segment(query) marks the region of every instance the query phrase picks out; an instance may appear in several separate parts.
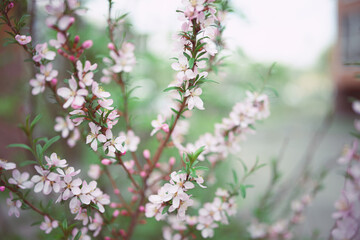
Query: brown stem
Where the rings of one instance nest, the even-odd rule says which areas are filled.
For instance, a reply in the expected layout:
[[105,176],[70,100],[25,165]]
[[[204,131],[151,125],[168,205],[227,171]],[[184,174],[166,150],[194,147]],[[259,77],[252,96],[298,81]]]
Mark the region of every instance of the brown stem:
[[121,165],[127,174],[134,186],[138,189],[140,189],[139,185],[138,184],[134,179],[132,175],[126,167],[123,162],[121,158],[121,156],[118,152],[116,155],[120,165]]
[[109,171],[105,165],[104,167],[104,171],[105,173],[108,177],[114,190],[114,192],[118,197],[120,201],[130,214],[132,212],[131,208],[129,206],[126,201],[123,197],[120,192],[115,192],[115,190],[119,190],[116,183],[114,179],[111,175]]

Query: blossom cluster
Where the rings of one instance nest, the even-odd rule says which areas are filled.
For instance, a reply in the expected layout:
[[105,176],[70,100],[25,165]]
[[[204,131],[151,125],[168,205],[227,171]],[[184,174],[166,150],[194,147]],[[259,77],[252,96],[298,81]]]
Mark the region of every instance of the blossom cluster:
[[194,188],[195,186],[192,181],[198,182],[199,186],[204,187],[201,183],[203,182],[203,178],[199,177],[193,179],[192,177],[185,173],[179,172],[171,172],[171,178],[169,183],[165,183],[158,191],[157,194],[149,196],[149,203],[146,204],[145,209],[145,213],[146,217],[150,218],[155,216],[156,220],[162,220],[167,214],[167,212],[172,212],[177,211],[177,218],[184,220],[186,217],[186,212],[187,208],[193,205],[193,201],[190,194],[185,193],[189,190]]
[[[336,240],[347,239],[357,239],[360,235],[359,236],[360,223],[360,214],[359,216],[360,205],[360,157],[358,153],[358,141],[355,139],[351,147],[345,147],[343,154],[338,160],[339,165],[347,165],[346,180],[339,199],[335,203],[335,211],[332,216],[336,221],[335,225],[331,233],[332,237]],[[353,106],[353,110],[358,114],[360,114],[360,101],[354,101]],[[359,123],[358,118],[354,123],[356,130],[360,132]]]
[[271,224],[264,223],[256,221],[253,221],[251,225],[247,229],[252,239],[267,239],[280,240],[293,239],[293,234],[291,229],[294,225],[302,223],[304,220],[304,212],[306,208],[312,202],[313,196],[310,194],[304,194],[300,200],[296,200],[292,201],[291,206],[292,211],[289,218],[283,219],[278,220]]
[[114,43],[109,43],[108,48],[110,51],[110,58],[106,57],[103,58],[103,62],[108,66],[102,70],[103,76],[101,79],[101,82],[106,83],[110,83],[113,78],[114,80],[114,75],[121,73],[128,73],[132,71],[136,63],[136,58],[134,54],[135,47],[134,44],[127,42],[123,42],[119,50]]
[[[203,135],[193,144],[182,145],[181,142],[183,140],[182,136],[186,130],[185,131],[181,129],[181,125],[178,125],[172,136],[173,141],[176,147],[182,152],[190,152],[202,146],[206,146],[204,150],[198,158],[201,162],[206,158],[213,164],[227,157],[229,153],[236,153],[240,150],[239,145],[240,141],[246,139],[246,134],[254,132],[253,127],[256,121],[262,120],[270,116],[269,101],[267,94],[252,93],[247,90],[247,98],[242,102],[235,104],[228,118],[224,118],[221,123],[215,125],[215,134],[207,133]],[[186,129],[186,126],[182,127]]]

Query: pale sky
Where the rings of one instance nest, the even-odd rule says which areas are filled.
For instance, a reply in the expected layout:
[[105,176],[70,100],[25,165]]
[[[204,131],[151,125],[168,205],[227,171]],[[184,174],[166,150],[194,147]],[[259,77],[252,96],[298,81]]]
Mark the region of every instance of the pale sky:
[[[334,42],[336,35],[336,0],[233,0],[234,8],[242,11],[246,18],[242,19],[238,14],[232,14],[228,16],[225,37],[231,50],[241,47],[245,53],[255,61],[278,62],[296,67],[303,68],[309,67],[315,63],[321,54]],[[115,9],[121,13],[130,12],[129,17],[132,21],[134,27],[137,32],[149,35],[149,49],[166,57],[172,56],[172,42],[171,37],[179,28],[176,10],[180,0],[115,0]],[[93,0],[88,3],[89,12],[88,13],[89,19],[99,24],[105,24],[105,18],[107,10],[107,5],[104,0]]]

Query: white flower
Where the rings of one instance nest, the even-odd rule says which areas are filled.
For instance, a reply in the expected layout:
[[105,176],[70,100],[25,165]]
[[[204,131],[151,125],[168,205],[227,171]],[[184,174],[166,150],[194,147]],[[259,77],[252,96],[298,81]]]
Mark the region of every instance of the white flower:
[[94,218],[91,224],[88,226],[89,230],[94,231],[95,231],[93,235],[94,237],[98,236],[99,232],[100,233],[103,223],[103,219],[102,219],[100,214],[96,212],[94,216]]
[[210,238],[214,236],[214,228],[217,228],[218,226],[218,224],[214,223],[213,220],[210,216],[205,216],[207,217],[199,217],[199,222],[197,226],[196,225],[196,229],[201,231],[201,234],[203,238]]
[[66,37],[60,32],[57,33],[57,37],[56,41],[55,39],[50,40],[49,43],[49,44],[57,49],[59,49],[66,41]]
[[61,187],[63,190],[62,194],[61,194],[57,200],[58,203],[61,199],[65,201],[66,200],[75,195],[77,195],[81,193],[81,191],[79,187],[82,183],[82,179],[78,178],[74,180],[73,181],[71,177],[64,179],[65,180],[61,182]]
[[109,139],[111,139],[104,144],[104,148],[105,152],[108,148],[109,153],[112,154],[116,152],[116,150],[121,151],[119,152],[124,153],[126,152],[126,148],[124,145],[126,138],[125,136],[120,136],[114,139],[113,137],[112,139],[112,133],[110,129],[108,129],[106,133],[106,137]]
[[78,128],[74,128],[74,130],[70,133],[70,137],[68,138],[67,143],[71,148],[75,146],[77,141],[80,139],[80,132]]
[[11,184],[12,184],[16,185],[22,189],[28,189],[33,187],[33,182],[29,181],[28,182],[29,177],[29,173],[27,172],[20,173],[16,168],[14,171],[13,169],[12,176],[14,176],[7,181]]
[[126,135],[124,132],[120,132],[119,136],[124,136],[126,140],[125,141],[125,147],[131,152],[135,152],[137,149],[137,147],[140,142],[140,138],[134,134],[135,133],[131,130],[129,130]]
[[91,164],[89,170],[87,174],[88,174],[88,176],[95,180],[96,180],[100,177],[101,171],[101,169],[99,165],[97,164]]
[[78,72],[78,77],[80,80],[79,84],[81,88],[85,88],[87,86],[91,86],[93,83],[93,78],[94,74],[92,71],[96,70],[97,66],[97,64],[95,64],[91,65],[90,61],[86,61],[84,66],[84,68],[82,63],[79,59],[76,63],[76,67]]
[[50,61],[55,59],[56,53],[48,49],[47,43],[42,43],[44,44],[37,44],[35,48],[36,52],[36,54],[33,58],[34,61],[36,62],[40,62],[42,58],[43,59],[50,60]]
[[177,79],[179,79],[181,81],[185,80],[194,79],[196,76],[195,72],[193,70],[189,69],[189,63],[186,57],[182,55],[181,54],[178,58],[178,62],[173,63],[171,66],[175,71],[179,71],[177,74]]
[[52,222],[48,216],[46,216],[44,217],[45,221],[41,223],[40,228],[41,230],[45,231],[46,234],[48,234],[54,229],[58,227],[58,222],[55,220],[53,221]]
[[157,119],[152,121],[151,124],[154,129],[152,131],[150,135],[152,136],[158,131],[161,129],[162,129],[166,132],[170,131],[168,126],[165,122],[166,119],[160,114],[159,114],[157,118]]
[[252,223],[247,229],[252,239],[264,238],[267,234],[267,225],[259,223]]
[[62,107],[67,108],[71,105],[72,108],[78,108],[80,107],[84,104],[85,100],[84,95],[85,97],[88,93],[89,92],[85,89],[81,89],[77,90],[77,85],[76,81],[73,77],[73,75],[69,81],[69,88],[64,87],[60,88],[57,90],[57,94],[66,100],[66,101]]
[[74,124],[71,120],[69,116],[66,116],[66,118],[60,117],[56,117],[55,122],[56,120],[56,125],[54,126],[54,130],[58,132],[62,131],[61,132],[62,137],[64,138],[68,137],[70,130],[71,132],[74,128]]
[[38,166],[34,166],[36,170],[40,175],[34,175],[31,179],[32,182],[36,183],[35,188],[34,186],[34,191],[37,192],[43,191],[43,194],[48,195],[48,193],[49,195],[54,188],[54,192],[59,192],[60,189],[59,176],[58,174],[45,170]]
[[[91,240],[91,238],[88,234],[87,236],[88,228],[86,227],[82,227],[80,231],[81,231],[81,235],[80,239],[83,240]],[[72,236],[73,236],[72,240],[76,239],[75,238],[75,237],[79,231],[77,228],[74,228],[72,231]]]
[[45,161],[46,159],[47,165],[50,167],[54,167],[52,166],[57,167],[64,168],[68,166],[67,161],[64,159],[60,159],[55,152],[50,155],[50,159],[49,157],[45,156]]
[[11,162],[7,162],[6,160],[2,159],[0,159],[0,170],[4,169],[7,170],[11,170],[16,168],[16,164]]
[[57,70],[53,70],[52,65],[52,63],[49,63],[45,65],[41,65],[40,67],[40,71],[43,76],[44,76],[46,81],[50,81],[57,77],[58,73],[58,71]]
[[8,197],[6,201],[7,203],[8,208],[9,206],[8,215],[11,216],[14,214],[18,219],[20,215],[20,214],[19,210],[22,204],[20,200],[13,201],[13,196],[11,192],[9,193],[10,197],[9,199]]
[[190,89],[187,89],[184,96],[189,98],[188,99],[187,102],[189,110],[191,110],[195,107],[199,109],[200,110],[204,110],[203,103],[203,102],[199,96],[202,94],[202,90],[201,88],[197,88],[194,90],[195,89],[188,90]]
[[95,151],[97,151],[98,145],[97,140],[102,143],[106,142],[106,138],[105,135],[101,134],[99,134],[99,129],[100,131],[101,127],[96,125],[95,123],[91,122],[90,121],[89,126],[91,130],[90,134],[87,136],[86,140],[86,144],[92,143],[91,144],[91,148]]
[[20,35],[19,34],[15,36],[16,41],[21,45],[25,45],[31,42],[32,38],[30,37],[32,36]]
[[31,87],[32,86],[33,87],[32,92],[33,95],[37,95],[38,94],[45,91],[45,76],[41,74],[36,74],[36,78],[35,79],[31,79],[29,83]]

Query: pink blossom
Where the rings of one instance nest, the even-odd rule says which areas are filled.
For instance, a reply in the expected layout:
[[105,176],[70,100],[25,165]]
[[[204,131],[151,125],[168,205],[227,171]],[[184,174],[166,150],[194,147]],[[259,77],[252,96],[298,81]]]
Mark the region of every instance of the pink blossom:
[[45,231],[46,234],[48,234],[54,229],[58,227],[58,222],[56,221],[51,221],[49,217],[47,216],[45,216],[44,219],[45,221],[41,223],[40,228],[41,230]]
[[53,70],[52,67],[52,63],[48,63],[47,65],[41,65],[40,67],[40,71],[44,76],[46,81],[50,81],[55,78],[57,77],[58,73],[58,71],[57,70]]
[[48,49],[47,43],[42,43],[44,44],[37,44],[35,48],[36,52],[36,54],[33,58],[33,59],[35,62],[39,62],[43,59],[50,60],[50,61],[55,59],[56,53]]
[[64,34],[60,32],[58,32],[57,35],[57,40],[53,39],[49,41],[49,44],[57,49],[61,48],[66,41],[66,38]]
[[154,129],[152,131],[150,135],[152,136],[158,131],[161,129],[165,130],[168,129],[168,125],[165,123],[165,119],[160,113],[157,118],[157,119],[152,121],[151,124]]
[[7,170],[11,170],[16,168],[16,164],[11,162],[7,162],[6,160],[2,159],[0,159],[0,170],[4,169]]
[[189,98],[188,99],[187,102],[189,110],[191,110],[195,107],[199,109],[200,110],[204,110],[203,103],[203,102],[199,96],[202,94],[202,90],[201,88],[197,88],[195,89],[190,89],[192,90],[187,89],[184,96]]
[[31,42],[32,39],[31,36],[21,35],[16,35],[15,38],[17,42],[21,45],[25,45]]
[[29,177],[29,173],[27,172],[20,173],[16,168],[14,171],[13,169],[12,176],[14,176],[7,181],[11,184],[12,184],[16,185],[22,189],[29,189],[33,187],[33,182],[29,181],[28,182]]
[[36,74],[36,78],[35,79],[31,79],[29,83],[31,84],[29,85],[33,87],[32,92],[33,95],[36,95],[45,91],[45,76],[41,74]]
[[13,196],[11,192],[9,193],[10,197],[11,198],[7,198],[6,201],[7,205],[9,209],[8,211],[8,215],[11,216],[14,214],[18,219],[20,215],[20,211],[19,211],[22,204],[20,200],[13,201]]
[[74,128],[74,129],[70,134],[70,136],[67,141],[68,146],[72,148],[73,147],[75,146],[77,141],[80,140],[80,132],[78,128]]
[[89,170],[87,174],[88,174],[88,176],[95,180],[96,180],[100,177],[101,171],[101,169],[99,165],[97,164],[91,164]]
[[64,138],[68,137],[70,130],[71,132],[74,128],[74,125],[69,116],[66,116],[66,118],[60,117],[56,117],[55,122],[56,120],[56,125],[54,126],[54,130],[58,132],[62,131],[61,132],[62,137]]
[[97,140],[102,143],[106,142],[106,136],[98,132],[101,130],[101,127],[96,125],[95,123],[91,122],[90,121],[89,126],[91,130],[90,134],[87,136],[86,140],[86,144],[92,143],[91,144],[91,148],[95,151],[97,151],[98,145]]
[[98,236],[99,232],[100,233],[103,223],[103,219],[102,219],[100,214],[96,212],[94,216],[94,218],[91,224],[88,226],[89,230],[94,231],[95,231],[93,235],[94,237]]
[[40,175],[34,175],[31,179],[32,182],[36,183],[34,190],[36,193],[42,191],[43,191],[43,194],[47,195],[51,193],[54,188],[54,192],[59,192],[60,188],[60,185],[58,181],[59,175],[53,172],[51,172],[47,170],[45,170],[38,166],[34,166],[36,170]]
[[77,108],[81,107],[84,103],[85,102],[85,98],[84,98],[88,93],[89,92],[85,89],[81,89],[77,90],[78,89],[76,81],[72,76],[70,80],[69,79],[69,84],[70,88],[62,87],[57,90],[57,94],[66,100],[66,101],[62,107],[67,108],[71,105],[72,108]]

